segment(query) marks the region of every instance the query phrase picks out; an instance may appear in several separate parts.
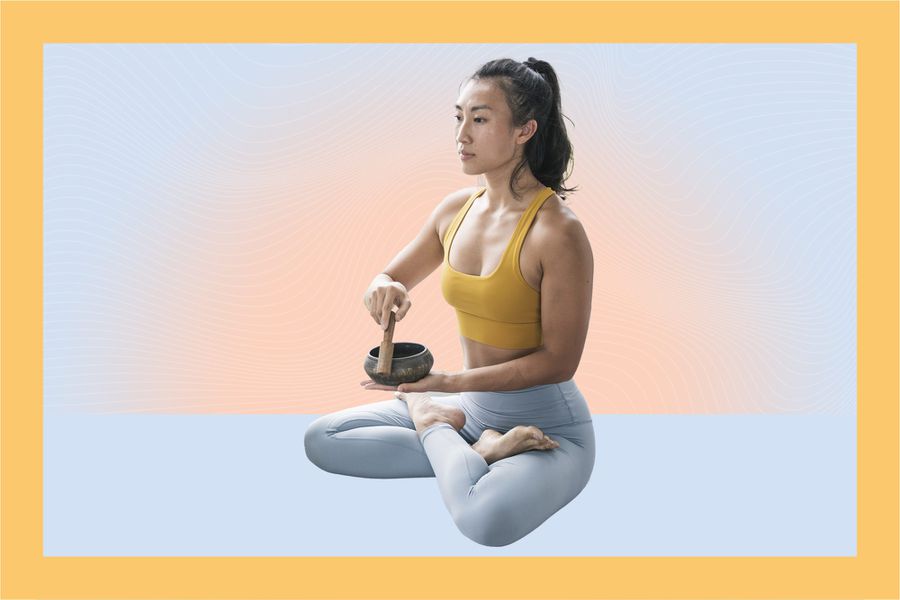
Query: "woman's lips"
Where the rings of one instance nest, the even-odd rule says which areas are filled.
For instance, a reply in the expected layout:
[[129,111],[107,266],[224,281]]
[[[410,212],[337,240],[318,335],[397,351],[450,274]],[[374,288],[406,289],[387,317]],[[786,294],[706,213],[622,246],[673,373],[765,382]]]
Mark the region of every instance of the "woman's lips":
[[460,153],[459,155],[461,160],[465,161],[475,156],[473,155],[475,154],[468,154]]

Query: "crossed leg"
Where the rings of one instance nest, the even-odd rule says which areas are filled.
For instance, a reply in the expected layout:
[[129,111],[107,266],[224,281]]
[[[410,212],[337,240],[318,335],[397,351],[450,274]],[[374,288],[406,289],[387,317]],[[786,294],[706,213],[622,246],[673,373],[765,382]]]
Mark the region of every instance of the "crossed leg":
[[[563,436],[553,436],[559,446],[550,451],[520,451],[511,456],[490,455],[475,448],[483,441],[485,429],[471,419],[457,432],[458,422],[445,410],[419,410],[414,400],[410,404],[395,398],[323,415],[311,424],[305,434],[306,453],[311,461],[324,470],[335,473],[371,478],[436,477],[443,500],[460,531],[474,541],[487,546],[502,546],[516,541],[537,527],[581,492],[590,477],[594,459],[593,430],[590,424],[576,426],[573,439],[585,439],[591,443],[576,443]],[[437,404],[463,411],[457,394],[437,398]],[[507,438],[507,447],[514,430],[498,438]],[[484,444],[482,450],[490,445],[496,452],[498,444]],[[533,440],[532,447],[541,442]]]
[[588,482],[594,463],[593,429],[591,424],[582,424],[572,431],[578,437],[590,441],[582,446],[562,436],[554,436],[560,446],[550,451],[527,451],[501,459],[489,465],[447,423],[436,423],[421,432],[421,441],[434,471],[442,498],[459,530],[473,541],[488,546],[504,546],[516,541],[532,531],[578,495]]
[[397,398],[353,407],[325,415],[312,422],[305,432],[304,445],[309,460],[325,471],[358,477],[383,478],[434,477],[434,471],[417,434],[417,429],[421,430],[440,419],[453,423],[460,435],[488,465],[507,456],[533,449],[551,449],[557,445],[535,427],[521,427],[502,435],[479,425],[475,420],[468,418],[462,408],[459,394],[441,396],[433,399],[425,394],[407,394],[410,404]]
[[399,399],[386,400],[349,408],[321,416],[310,424],[304,435],[305,450],[309,460],[320,468],[331,473],[370,478],[393,478],[434,477],[434,472],[415,430],[415,426],[409,414],[406,403]]

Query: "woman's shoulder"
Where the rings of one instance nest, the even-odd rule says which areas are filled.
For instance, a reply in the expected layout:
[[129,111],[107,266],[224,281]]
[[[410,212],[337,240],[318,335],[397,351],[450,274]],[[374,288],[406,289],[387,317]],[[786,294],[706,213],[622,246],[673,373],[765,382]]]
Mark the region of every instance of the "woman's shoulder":
[[484,186],[470,186],[455,190],[449,194],[443,199],[442,203],[447,210],[460,209],[470,197],[477,192],[482,190]]
[[573,210],[554,193],[545,201],[536,215],[532,229],[535,240],[539,245],[549,244],[551,245],[573,240],[573,238],[586,238],[586,234],[582,224]]
[[470,186],[455,190],[443,198],[435,209],[439,237],[443,241],[446,232],[453,219],[459,212],[471,196],[483,188],[480,186]]

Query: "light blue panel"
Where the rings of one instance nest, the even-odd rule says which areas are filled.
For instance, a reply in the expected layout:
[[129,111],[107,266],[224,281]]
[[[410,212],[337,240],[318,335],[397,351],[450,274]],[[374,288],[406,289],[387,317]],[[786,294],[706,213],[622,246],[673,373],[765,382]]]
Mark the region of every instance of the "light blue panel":
[[376,480],[343,476],[321,471],[304,457],[303,434],[314,415],[106,415],[53,414],[45,416],[44,495],[44,555],[51,556],[853,556],[856,552],[856,419],[824,415],[778,416],[596,415],[597,462],[590,482],[581,495],[522,540],[501,548],[482,547],[460,534],[444,507],[434,478]]

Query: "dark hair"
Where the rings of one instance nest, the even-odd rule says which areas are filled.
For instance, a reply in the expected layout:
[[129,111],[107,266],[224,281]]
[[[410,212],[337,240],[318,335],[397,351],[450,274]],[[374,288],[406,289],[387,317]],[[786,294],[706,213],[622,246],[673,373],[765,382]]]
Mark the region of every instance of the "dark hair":
[[504,93],[512,114],[512,127],[522,126],[533,117],[537,123],[537,131],[525,144],[522,160],[517,164],[510,177],[510,189],[514,197],[520,197],[512,186],[527,163],[535,177],[544,185],[554,190],[562,199],[566,199],[566,192],[574,192],[578,188],[566,188],[561,186],[571,173],[566,171],[571,161],[574,165],[573,148],[568,136],[563,118],[558,80],[555,71],[547,62],[529,57],[526,61],[520,62],[507,58],[492,60],[480,67],[469,79],[492,79]]

